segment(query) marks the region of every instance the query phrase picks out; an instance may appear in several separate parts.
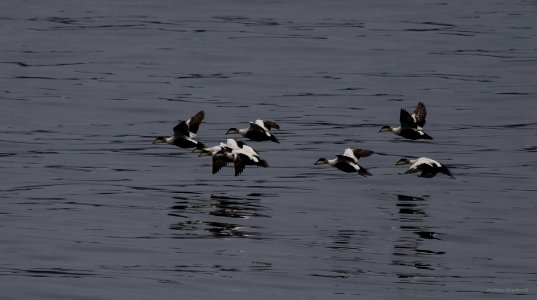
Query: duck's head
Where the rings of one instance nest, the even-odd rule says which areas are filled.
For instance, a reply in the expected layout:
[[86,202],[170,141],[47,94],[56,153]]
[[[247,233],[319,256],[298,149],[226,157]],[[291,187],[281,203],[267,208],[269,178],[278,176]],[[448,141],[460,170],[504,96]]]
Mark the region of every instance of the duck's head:
[[151,143],[154,144],[163,143],[167,143],[167,138],[164,136],[159,136]]
[[239,129],[237,128],[231,128],[226,132],[226,136],[228,134],[234,134],[239,133]]
[[194,153],[201,153],[205,151],[209,151],[206,149],[210,149],[206,147],[202,144],[203,143],[198,142],[195,147],[192,151]]
[[395,165],[398,165],[411,164],[411,161],[409,159],[405,158],[402,158],[398,160]]
[[381,132],[390,132],[392,131],[392,127],[390,126],[384,126],[378,131]]
[[198,141],[195,147],[195,150],[193,151],[201,151],[201,150],[206,148],[206,147],[203,143],[199,142]]
[[202,148],[204,149],[197,149],[193,151],[199,153],[199,157],[206,156],[212,156],[212,152],[206,148]]
[[314,165],[327,164],[328,164],[328,160],[325,158],[319,158],[314,164]]

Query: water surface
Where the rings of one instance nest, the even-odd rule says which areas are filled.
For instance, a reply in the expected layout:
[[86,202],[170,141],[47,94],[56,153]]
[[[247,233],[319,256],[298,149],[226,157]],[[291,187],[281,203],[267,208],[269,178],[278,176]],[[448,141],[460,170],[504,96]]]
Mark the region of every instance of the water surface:
[[[4,299],[341,299],[372,298],[474,299],[536,297],[536,236],[536,98],[537,40],[534,1],[481,1],[467,2],[394,1],[280,2],[207,1],[109,2],[30,1],[1,4],[1,117],[0,164],[2,170],[0,192],[1,284]],[[207,115],[197,137],[209,146],[224,140],[228,127],[242,127],[257,118],[277,121],[283,129],[274,132],[282,143],[251,143],[269,163],[271,168],[248,168],[237,178],[230,166],[211,176],[211,160],[181,148],[150,144],[156,135],[171,134],[173,125],[203,109]],[[418,101],[424,101],[428,109],[427,131],[434,141],[408,141],[378,131],[382,125],[397,125],[399,108],[411,111]],[[313,164],[319,158],[340,155],[347,146],[373,149],[377,154],[360,161],[374,176],[364,178]],[[440,175],[430,180],[401,174],[406,169],[393,163],[401,157],[428,156],[448,164],[455,179]]]

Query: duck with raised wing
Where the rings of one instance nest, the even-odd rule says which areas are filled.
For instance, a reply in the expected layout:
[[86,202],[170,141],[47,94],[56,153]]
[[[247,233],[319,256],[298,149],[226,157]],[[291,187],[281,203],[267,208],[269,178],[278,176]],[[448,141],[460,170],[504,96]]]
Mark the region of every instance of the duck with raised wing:
[[235,133],[247,138],[253,141],[270,141],[274,142],[279,143],[278,139],[271,133],[271,129],[274,128],[278,129],[280,128],[278,124],[274,122],[265,120],[258,119],[254,122],[249,122],[249,128],[230,128],[226,134],[231,134]]
[[156,138],[153,142],[153,144],[165,143],[176,146],[182,148],[194,148],[201,149],[205,147],[201,142],[194,140],[196,136],[200,124],[203,120],[205,115],[204,111],[200,111],[189,119],[181,122],[173,128],[174,135],[169,137],[165,136],[160,136]]
[[415,109],[413,114],[408,113],[404,108],[400,110],[400,127],[383,126],[379,132],[392,132],[397,135],[405,138],[413,140],[422,139],[427,139],[431,140],[434,139],[422,130],[425,124],[427,112],[425,106],[423,102],[419,102]]
[[371,174],[363,167],[357,163],[358,159],[361,157],[366,157],[372,154],[373,152],[369,150],[346,148],[343,155],[337,155],[335,159],[320,158],[313,164],[316,165],[326,164],[332,167],[334,167],[344,172],[349,173],[356,173],[362,176],[371,176]]
[[415,159],[402,158],[395,163],[398,165],[410,164],[409,169],[402,174],[409,174],[421,172],[417,177],[431,178],[435,176],[439,173],[445,174],[453,178],[451,173],[448,168],[437,161],[426,157],[420,157]]

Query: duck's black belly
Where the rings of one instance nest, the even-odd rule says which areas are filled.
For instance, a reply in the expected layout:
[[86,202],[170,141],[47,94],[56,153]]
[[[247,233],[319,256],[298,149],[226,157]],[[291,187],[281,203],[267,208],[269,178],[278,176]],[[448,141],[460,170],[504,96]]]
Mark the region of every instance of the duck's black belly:
[[254,141],[266,141],[271,140],[270,136],[268,136],[265,132],[259,131],[255,131],[255,130],[253,131],[248,131],[246,134],[246,138],[247,138]]
[[405,138],[413,140],[422,139],[432,139],[431,137],[425,134],[425,135],[420,134],[418,131],[411,129],[402,129],[400,135],[401,136]]
[[354,167],[349,164],[345,162],[339,162],[335,164],[335,167],[340,170],[347,173],[357,172],[357,171]]

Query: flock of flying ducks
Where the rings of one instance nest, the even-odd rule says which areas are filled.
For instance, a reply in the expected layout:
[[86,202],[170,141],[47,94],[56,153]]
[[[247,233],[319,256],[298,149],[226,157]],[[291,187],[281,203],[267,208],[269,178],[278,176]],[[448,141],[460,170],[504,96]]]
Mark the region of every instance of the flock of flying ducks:
[[[198,129],[205,116],[204,111],[200,111],[189,119],[181,122],[173,128],[174,136],[158,136],[152,144],[164,143],[183,148],[194,148],[193,152],[197,152],[201,156],[212,156],[212,173],[215,174],[230,163],[234,164],[235,176],[241,175],[247,165],[251,165],[266,168],[269,164],[261,158],[259,153],[243,141],[228,138],[225,143],[220,142],[217,146],[208,147],[195,139]],[[423,103],[419,101],[412,115],[404,109],[400,109],[400,123],[399,127],[383,126],[379,132],[391,132],[404,138],[413,140],[424,139],[432,140],[431,136],[424,132],[423,128],[425,124],[427,111]],[[347,173],[356,173],[362,176],[368,176],[372,175],[365,168],[358,164],[359,159],[369,156],[375,152],[370,150],[353,148],[347,148],[342,155],[337,155],[334,159],[319,158],[313,165],[326,164]],[[271,131],[273,129],[280,129],[278,124],[271,121],[258,119],[254,122],[250,122],[247,128],[230,128],[226,134],[238,134],[247,139],[258,142],[267,141],[280,143]],[[453,177],[448,168],[437,161],[426,157],[420,157],[416,159],[401,158],[395,165],[411,164],[409,168],[404,174],[419,173],[418,177],[431,178],[440,173]]]

